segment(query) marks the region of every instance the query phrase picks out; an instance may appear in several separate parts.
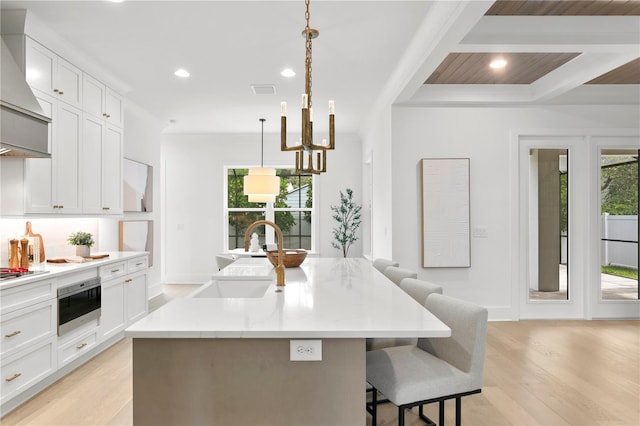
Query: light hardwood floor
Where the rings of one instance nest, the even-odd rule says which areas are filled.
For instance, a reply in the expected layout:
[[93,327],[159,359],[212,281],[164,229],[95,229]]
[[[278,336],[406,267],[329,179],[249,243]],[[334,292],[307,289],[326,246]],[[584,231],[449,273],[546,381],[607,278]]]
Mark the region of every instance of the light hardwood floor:
[[[462,399],[463,425],[592,425],[607,426],[640,425],[640,321],[519,321],[489,323],[483,392],[466,398]],[[131,339],[124,339],[0,420],[1,425],[132,425],[132,384]],[[397,408],[390,403],[379,406],[380,425],[391,425],[397,422]],[[447,402],[446,425],[454,425],[454,403]],[[406,415],[407,426],[422,425],[414,411]],[[425,406],[426,415],[437,420],[437,405]]]

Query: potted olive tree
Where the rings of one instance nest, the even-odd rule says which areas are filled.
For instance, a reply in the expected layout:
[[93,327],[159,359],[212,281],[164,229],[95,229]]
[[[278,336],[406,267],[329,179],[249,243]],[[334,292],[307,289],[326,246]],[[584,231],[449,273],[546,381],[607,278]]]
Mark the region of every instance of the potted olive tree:
[[76,255],[83,257],[90,257],[90,249],[95,243],[91,233],[79,231],[71,234],[68,238],[68,243],[76,246]]
[[353,243],[358,240],[356,232],[361,223],[361,212],[362,206],[353,201],[353,192],[350,188],[346,188],[346,194],[340,191],[340,205],[331,207],[333,214],[333,218],[338,223],[338,227],[333,229],[334,242],[332,240],[332,246],[337,249],[341,249],[344,257],[346,258],[350,248]]

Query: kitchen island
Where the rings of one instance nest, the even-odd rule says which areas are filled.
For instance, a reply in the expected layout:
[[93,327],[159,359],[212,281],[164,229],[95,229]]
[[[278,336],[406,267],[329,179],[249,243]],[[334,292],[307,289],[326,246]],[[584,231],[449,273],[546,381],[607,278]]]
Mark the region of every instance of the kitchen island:
[[[448,337],[450,329],[380,273],[365,259],[309,258],[298,268],[286,269],[285,288],[277,287],[273,276],[263,272],[271,267],[266,259],[249,258],[237,260],[236,269],[244,264],[255,274],[254,278],[225,275],[225,271],[188,297],[174,300],[127,329],[125,334],[133,339],[134,389],[133,398],[134,424],[185,424],[365,425],[365,339],[372,337]],[[297,357],[306,361],[291,361]]]

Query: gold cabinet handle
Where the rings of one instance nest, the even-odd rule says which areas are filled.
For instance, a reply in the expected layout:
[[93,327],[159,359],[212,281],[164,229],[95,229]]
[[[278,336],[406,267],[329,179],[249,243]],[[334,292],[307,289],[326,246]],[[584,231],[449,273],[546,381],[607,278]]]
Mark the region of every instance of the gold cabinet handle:
[[21,331],[19,330],[17,330],[13,332],[5,335],[6,338],[10,338],[15,336],[21,333]]
[[107,116],[108,118],[108,114],[106,113],[102,113],[102,116],[106,118]]
[[15,373],[13,376],[5,379],[6,382],[10,382],[16,379],[21,376],[21,373]]
[[110,273],[116,273],[120,271],[120,269],[115,269],[110,271],[112,272]]
[[58,93],[59,91],[59,90],[54,88],[53,91],[54,93]]
[[125,283],[128,283],[132,281],[132,279],[127,279],[126,278]]
[[78,350],[83,348],[88,345],[86,344],[88,343],[83,343],[81,344],[77,346],[76,345],[76,349],[78,349]]
[[103,207],[102,209],[103,211],[107,211],[111,209],[108,207]]
[[60,95],[63,95],[65,93],[62,91],[58,91],[59,96]]

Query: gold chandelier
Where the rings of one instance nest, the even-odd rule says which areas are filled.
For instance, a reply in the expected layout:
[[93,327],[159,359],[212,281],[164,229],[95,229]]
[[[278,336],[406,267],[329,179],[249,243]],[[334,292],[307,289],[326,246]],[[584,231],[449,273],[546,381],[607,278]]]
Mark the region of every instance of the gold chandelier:
[[[295,173],[306,173],[319,174],[326,171],[326,151],[334,149],[335,136],[334,121],[335,104],[333,100],[329,100],[329,140],[328,145],[324,139],[320,144],[313,144],[313,117],[311,84],[312,46],[312,39],[317,38],[319,34],[318,30],[309,27],[309,0],[305,0],[306,9],[305,14],[306,26],[302,33],[306,41],[305,78],[305,92],[302,96],[302,121],[301,142],[291,147],[287,146],[286,129],[286,102],[281,102],[281,151],[296,151]],[[316,156],[316,160],[314,165],[314,152]]]

